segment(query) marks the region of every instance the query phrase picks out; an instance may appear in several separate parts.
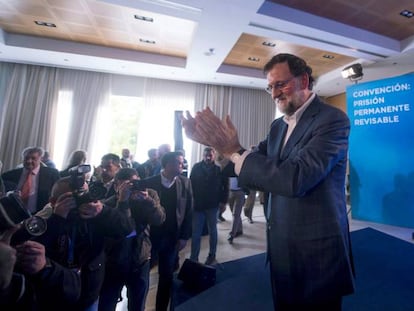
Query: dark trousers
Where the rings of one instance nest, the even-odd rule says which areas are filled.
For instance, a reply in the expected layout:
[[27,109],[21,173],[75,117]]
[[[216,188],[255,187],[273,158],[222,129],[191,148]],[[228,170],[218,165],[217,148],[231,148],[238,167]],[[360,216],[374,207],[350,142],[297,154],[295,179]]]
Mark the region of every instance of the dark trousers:
[[173,274],[175,269],[176,259],[178,255],[177,248],[177,240],[174,238],[163,237],[162,239],[153,240],[152,253],[156,253],[158,256],[158,266],[159,278],[156,297],[156,311],[167,311],[168,305],[172,294],[173,286]]
[[145,311],[145,304],[149,286],[149,280],[150,264],[148,259],[137,269],[126,274],[122,273],[117,269],[107,269],[106,271],[104,284],[103,284],[99,301],[99,311],[115,311],[118,301],[121,296],[121,292],[124,285],[127,287],[128,311]]

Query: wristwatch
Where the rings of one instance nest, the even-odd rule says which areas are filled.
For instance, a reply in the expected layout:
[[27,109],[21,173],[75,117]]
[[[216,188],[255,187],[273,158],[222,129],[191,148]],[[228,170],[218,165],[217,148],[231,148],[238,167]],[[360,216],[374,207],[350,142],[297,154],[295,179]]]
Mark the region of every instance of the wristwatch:
[[238,162],[240,158],[246,150],[247,149],[242,148],[240,149],[236,152],[231,155],[230,160],[234,163]]

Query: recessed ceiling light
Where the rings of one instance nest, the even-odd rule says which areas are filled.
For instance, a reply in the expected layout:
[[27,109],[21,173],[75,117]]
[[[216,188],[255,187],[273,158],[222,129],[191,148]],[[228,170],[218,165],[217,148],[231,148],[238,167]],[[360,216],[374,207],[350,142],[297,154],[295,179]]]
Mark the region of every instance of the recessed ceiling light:
[[48,22],[40,21],[34,21],[35,24],[41,26],[52,27],[56,27],[56,24]]
[[328,59],[334,59],[334,56],[329,54],[325,54],[321,57]]
[[410,11],[405,9],[406,10],[404,10],[399,13],[402,17],[403,16],[407,18],[410,18],[414,16],[414,12]]
[[213,48],[209,48],[208,51],[205,52],[204,55],[209,56],[215,55],[215,49]]
[[268,42],[264,41],[266,42],[262,42],[262,45],[270,47],[275,47],[276,45],[276,44],[272,42]]
[[139,41],[143,43],[151,44],[155,44],[157,42],[153,40],[149,40],[140,38]]
[[139,15],[135,14],[134,17],[136,19],[148,22],[153,22],[154,20],[153,18]]
[[255,57],[248,57],[248,59],[249,61],[258,62],[260,61],[260,59]]

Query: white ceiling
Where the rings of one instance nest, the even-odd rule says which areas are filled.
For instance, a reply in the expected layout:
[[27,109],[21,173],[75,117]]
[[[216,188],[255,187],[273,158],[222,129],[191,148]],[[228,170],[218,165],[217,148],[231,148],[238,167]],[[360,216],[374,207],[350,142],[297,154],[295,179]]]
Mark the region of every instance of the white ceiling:
[[[288,7],[275,3],[288,1],[239,0],[100,0],[88,2],[97,2],[166,15],[193,21],[196,25],[186,58],[114,47],[67,41],[4,30],[0,29],[0,60],[5,61],[71,68],[167,79],[256,88],[263,88],[267,85],[260,69],[228,65],[224,62],[243,33],[254,35],[352,57],[364,66],[364,82],[402,74],[414,71],[414,33],[407,38],[399,40]],[[350,81],[342,79],[340,72],[343,66],[319,76],[314,89],[322,96],[330,96],[344,92]],[[24,3],[30,2],[30,0],[0,0],[0,6]],[[33,2],[55,4],[66,0],[31,0]],[[414,5],[405,9],[414,10]],[[413,17],[408,22],[414,23]],[[340,3],[345,0],[335,0]],[[377,0],[383,2],[392,0]],[[283,52],[276,49],[276,53]],[[2,20],[0,13],[0,25]]]

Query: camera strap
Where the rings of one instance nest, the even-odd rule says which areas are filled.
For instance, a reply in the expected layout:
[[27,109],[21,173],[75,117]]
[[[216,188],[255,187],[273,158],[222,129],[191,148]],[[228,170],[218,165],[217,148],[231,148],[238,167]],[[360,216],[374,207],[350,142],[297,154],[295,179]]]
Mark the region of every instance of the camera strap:
[[71,236],[69,237],[68,256],[67,262],[68,262],[69,267],[73,266],[74,264],[74,260],[75,244],[76,240],[77,224],[74,224],[72,228]]

